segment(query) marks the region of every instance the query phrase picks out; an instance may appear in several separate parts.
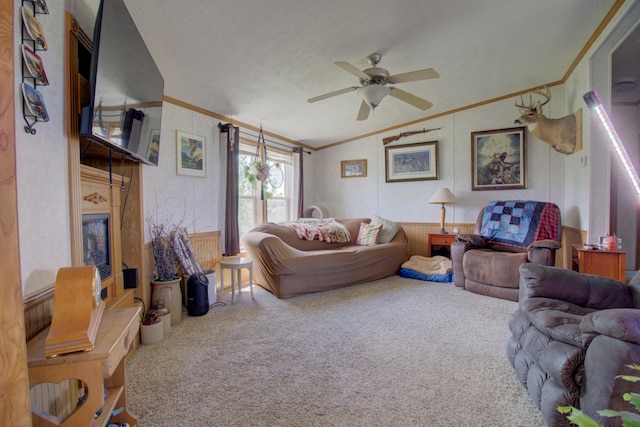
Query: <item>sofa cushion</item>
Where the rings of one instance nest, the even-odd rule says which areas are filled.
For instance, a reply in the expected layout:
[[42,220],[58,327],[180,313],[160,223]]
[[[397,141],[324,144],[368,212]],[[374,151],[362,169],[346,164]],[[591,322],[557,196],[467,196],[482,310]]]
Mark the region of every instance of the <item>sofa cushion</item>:
[[632,308],[621,309],[612,309],[596,311],[585,316],[580,325],[582,333],[583,344],[586,348],[597,335],[605,335],[636,344],[640,344],[640,310]]
[[497,252],[485,249],[474,249],[466,252],[462,262],[466,279],[482,284],[489,284],[498,287],[518,289],[520,277],[518,267],[521,264],[527,262],[527,253]]
[[527,298],[542,297],[562,301],[591,309],[588,312],[598,309],[619,308],[628,308],[633,306],[633,296],[630,287],[618,281],[605,277],[580,273],[557,267],[544,266],[532,263],[520,265],[520,302]]
[[584,316],[593,310],[584,308],[574,304],[553,299],[543,298],[531,298],[520,302],[521,311],[525,313],[530,322],[540,331],[556,340],[582,348],[583,348],[582,337],[580,326]]
[[363,246],[372,246],[378,244],[378,238],[380,231],[382,228],[382,224],[369,224],[361,223],[359,233],[356,241],[356,245]]
[[397,223],[383,218],[377,215],[376,214],[371,222],[373,225],[382,224],[382,228],[379,234],[378,239],[378,243],[382,244],[390,242],[397,233],[401,226]]

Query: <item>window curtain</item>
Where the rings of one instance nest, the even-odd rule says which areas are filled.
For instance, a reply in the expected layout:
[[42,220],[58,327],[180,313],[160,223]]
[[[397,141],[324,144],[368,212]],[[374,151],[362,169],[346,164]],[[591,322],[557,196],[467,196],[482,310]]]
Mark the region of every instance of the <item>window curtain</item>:
[[238,220],[238,180],[239,158],[240,151],[239,146],[239,127],[235,127],[231,124],[219,125],[221,135],[220,140],[226,143],[221,144],[222,153],[221,158],[226,160],[223,166],[224,169],[222,178],[225,183],[225,197],[223,205],[224,212],[223,237],[222,241],[223,245],[222,251],[225,256],[232,256],[240,253],[239,229]]
[[298,155],[294,156],[294,169],[297,179],[294,179],[293,203],[291,203],[296,206],[295,216],[292,216],[292,220],[298,219],[303,217],[304,205],[304,176],[303,163],[304,149],[301,147],[294,147],[293,152]]

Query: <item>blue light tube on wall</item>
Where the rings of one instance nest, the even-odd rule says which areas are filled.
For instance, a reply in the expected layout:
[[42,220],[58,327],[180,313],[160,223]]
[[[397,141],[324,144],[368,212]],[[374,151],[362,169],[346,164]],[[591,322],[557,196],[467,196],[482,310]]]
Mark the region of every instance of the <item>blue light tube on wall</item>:
[[640,197],[640,179],[623,144],[618,135],[602,104],[600,99],[595,91],[590,91],[583,95],[583,99],[589,108],[596,113],[601,122],[603,127],[613,146],[617,154],[639,197]]

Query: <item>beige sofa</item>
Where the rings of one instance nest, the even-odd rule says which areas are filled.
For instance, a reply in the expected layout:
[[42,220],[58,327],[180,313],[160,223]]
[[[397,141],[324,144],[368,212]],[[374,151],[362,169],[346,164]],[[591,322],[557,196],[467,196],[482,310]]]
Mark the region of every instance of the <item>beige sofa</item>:
[[371,246],[359,246],[355,244],[361,222],[370,223],[370,218],[358,218],[338,221],[346,226],[351,237],[351,241],[346,243],[329,243],[317,240],[301,240],[294,230],[288,226],[271,223],[260,224],[242,236],[243,246],[253,261],[254,281],[280,298],[288,298],[308,293],[333,289],[379,279],[397,274],[401,266],[408,258],[408,238],[401,227],[389,243],[378,244]]

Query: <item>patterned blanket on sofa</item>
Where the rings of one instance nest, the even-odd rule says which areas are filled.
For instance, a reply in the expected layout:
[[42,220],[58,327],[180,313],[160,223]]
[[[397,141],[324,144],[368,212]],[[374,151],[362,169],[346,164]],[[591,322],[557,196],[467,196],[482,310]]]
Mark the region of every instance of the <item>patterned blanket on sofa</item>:
[[325,219],[313,220],[305,220],[283,223],[295,231],[299,238],[303,240],[318,240],[330,243],[345,243],[351,241],[351,237],[346,227],[333,218],[323,218]]
[[491,201],[484,209],[480,235],[490,244],[500,244],[524,249],[532,242],[545,239],[560,240],[561,236],[560,211],[556,204],[545,202],[514,200],[516,201]]

